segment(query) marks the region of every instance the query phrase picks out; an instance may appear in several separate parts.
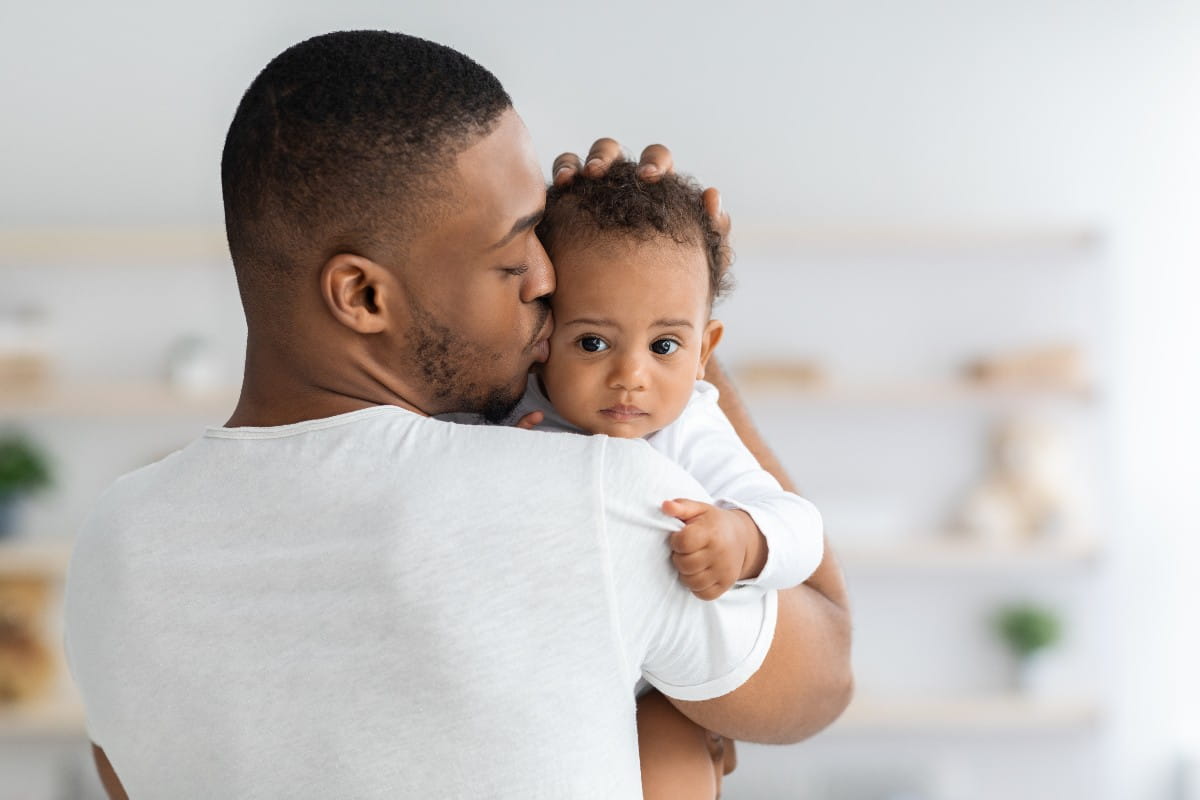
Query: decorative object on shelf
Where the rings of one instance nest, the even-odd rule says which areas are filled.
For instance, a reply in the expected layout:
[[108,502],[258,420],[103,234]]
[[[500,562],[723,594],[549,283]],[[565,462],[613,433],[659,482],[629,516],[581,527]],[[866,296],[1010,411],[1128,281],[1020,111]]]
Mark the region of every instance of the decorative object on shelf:
[[44,696],[52,684],[56,669],[55,655],[46,642],[44,624],[50,593],[46,578],[36,576],[0,575],[0,705],[30,701]]
[[1070,344],[1051,345],[978,358],[966,364],[965,373],[968,379],[986,385],[998,387],[1059,389],[1076,389],[1086,386],[1087,380],[1083,352],[1078,346]]
[[951,528],[990,544],[1001,545],[1030,542],[1079,532],[1082,527],[1081,508],[1076,487],[1077,474],[1062,432],[1052,425],[1028,418],[1016,418],[1001,423],[992,432],[989,471],[980,484],[970,490]]
[[209,341],[199,335],[187,335],[176,339],[170,346],[167,356],[167,380],[171,387],[180,391],[200,394],[213,392],[223,387],[223,363],[215,349]]
[[50,484],[50,470],[46,457],[27,437],[19,434],[0,435],[0,538],[12,533],[16,523],[15,518],[18,503],[26,495]]
[[1058,614],[1050,608],[1031,603],[1020,603],[1003,607],[997,613],[994,620],[996,630],[1014,657],[1013,689],[1027,694],[1035,689],[1037,665],[1040,658],[1047,648],[1060,640],[1062,627]]
[[38,386],[48,378],[50,360],[45,343],[43,330],[46,313],[44,309],[36,306],[20,306],[9,308],[0,308],[0,384],[9,389],[21,389]]

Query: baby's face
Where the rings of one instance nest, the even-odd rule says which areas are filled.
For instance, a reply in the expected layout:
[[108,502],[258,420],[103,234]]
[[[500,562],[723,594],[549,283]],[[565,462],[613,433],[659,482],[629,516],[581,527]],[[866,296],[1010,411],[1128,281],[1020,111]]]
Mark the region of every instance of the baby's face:
[[549,399],[562,416],[585,431],[626,438],[641,437],[657,431],[674,421],[686,406],[696,380],[703,377],[705,364],[722,331],[721,323],[709,319],[708,272],[705,256],[699,247],[686,247],[667,241],[640,242],[616,239],[604,242],[559,248],[554,260],[558,285],[552,300],[556,325],[550,343],[550,356],[542,375]]

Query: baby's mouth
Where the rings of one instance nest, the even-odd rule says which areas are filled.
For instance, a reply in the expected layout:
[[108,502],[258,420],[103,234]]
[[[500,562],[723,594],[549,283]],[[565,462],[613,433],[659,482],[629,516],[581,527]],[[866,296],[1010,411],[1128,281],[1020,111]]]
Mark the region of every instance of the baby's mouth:
[[636,406],[617,404],[601,410],[600,413],[616,421],[629,421],[648,416],[648,412],[645,411]]

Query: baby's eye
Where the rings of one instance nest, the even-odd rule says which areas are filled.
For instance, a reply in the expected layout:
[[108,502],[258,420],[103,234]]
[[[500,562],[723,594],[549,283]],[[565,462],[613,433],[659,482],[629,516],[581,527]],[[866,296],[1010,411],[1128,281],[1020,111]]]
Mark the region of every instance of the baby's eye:
[[672,339],[660,339],[655,341],[650,345],[650,349],[655,353],[659,355],[668,355],[672,354],[678,350],[680,346],[679,342]]
[[609,344],[599,337],[595,336],[584,336],[579,341],[580,347],[587,352],[600,352],[609,348]]

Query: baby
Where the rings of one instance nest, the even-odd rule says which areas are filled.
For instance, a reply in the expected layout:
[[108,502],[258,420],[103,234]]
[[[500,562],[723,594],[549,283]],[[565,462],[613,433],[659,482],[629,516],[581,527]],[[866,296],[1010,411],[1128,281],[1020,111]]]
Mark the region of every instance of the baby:
[[[555,323],[548,361],[528,380],[526,393],[506,423],[541,430],[640,438],[688,471],[716,502],[710,504],[688,499],[664,499],[663,512],[685,523],[668,541],[681,581],[699,598],[712,601],[736,585],[742,591],[790,588],[807,580],[824,556],[821,516],[811,502],[785,491],[745,447],[718,405],[718,389],[701,379],[724,326],[710,316],[713,303],[728,287],[724,246],[702,206],[700,188],[688,178],[672,174],[653,184],[638,180],[633,162],[618,161],[599,179],[577,176],[571,184],[548,190],[546,213],[537,231],[556,269],[557,287],[552,299]],[[693,724],[643,680],[638,685],[638,736],[645,799],[708,796],[735,763],[732,743]]]
[[662,510],[685,524],[669,538],[673,561],[684,584],[701,599],[713,600],[737,584],[782,589],[801,584],[816,569],[823,555],[822,519],[811,502],[785,491],[746,448],[718,406],[716,388],[702,380],[708,362],[723,333],[723,323],[711,318],[712,303],[728,289],[725,246],[702,208],[700,187],[686,177],[671,174],[655,184],[638,181],[633,162],[616,162],[601,179],[576,178],[570,185],[549,189],[546,214],[537,231],[556,268],[557,288],[552,299],[555,323],[548,362],[529,379],[525,396],[508,421],[537,429],[640,438],[691,473],[715,501],[713,505],[685,499],[667,499]]

